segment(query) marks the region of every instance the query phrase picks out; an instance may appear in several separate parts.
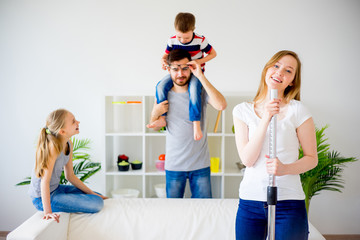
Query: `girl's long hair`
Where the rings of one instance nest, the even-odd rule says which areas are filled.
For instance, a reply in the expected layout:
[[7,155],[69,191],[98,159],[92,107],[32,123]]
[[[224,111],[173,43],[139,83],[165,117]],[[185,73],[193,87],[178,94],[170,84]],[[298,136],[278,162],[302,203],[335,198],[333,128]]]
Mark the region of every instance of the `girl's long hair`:
[[266,78],[265,80],[267,70],[271,67],[275,65],[282,57],[289,55],[295,58],[297,62],[297,67],[294,78],[292,86],[289,86],[285,89],[284,94],[284,98],[285,102],[288,102],[293,99],[298,100],[300,100],[301,75],[301,62],[297,54],[294,52],[287,50],[284,50],[277,52],[266,64],[262,72],[260,84],[256,95],[253,100],[255,103],[264,100],[268,92],[268,88],[266,84]]
[[44,175],[44,169],[48,168],[49,157],[51,157],[50,147],[55,150],[55,154],[58,155],[63,149],[61,142],[61,138],[58,132],[64,127],[66,114],[69,112],[64,109],[59,109],[50,113],[46,121],[46,126],[41,129],[38,140],[37,145],[36,152],[35,175],[40,178]]

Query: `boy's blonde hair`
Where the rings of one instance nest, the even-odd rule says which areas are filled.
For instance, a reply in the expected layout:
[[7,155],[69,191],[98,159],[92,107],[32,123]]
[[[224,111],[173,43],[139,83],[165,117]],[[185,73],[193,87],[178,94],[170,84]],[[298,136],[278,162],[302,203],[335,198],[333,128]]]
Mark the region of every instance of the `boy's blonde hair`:
[[61,143],[61,137],[58,132],[64,127],[65,123],[65,117],[69,112],[64,109],[59,109],[50,113],[46,121],[46,126],[41,129],[38,140],[37,145],[36,153],[35,174],[39,178],[43,176],[44,172],[44,169],[48,168],[48,162],[51,155],[50,150],[50,145],[53,146],[57,155],[64,149]]
[[184,33],[195,30],[195,17],[194,15],[190,13],[185,13],[181,12],[176,15],[176,16],[174,24],[176,30],[180,31],[180,32]]
[[295,58],[297,62],[297,66],[294,77],[292,86],[289,86],[285,89],[284,94],[284,98],[285,102],[288,102],[293,99],[298,100],[300,100],[301,75],[301,62],[297,54],[294,52],[287,50],[284,50],[277,52],[266,64],[262,72],[260,84],[256,95],[253,101],[256,102],[263,100],[266,96],[268,91],[268,87],[267,87],[265,78],[267,70],[271,67],[275,65],[282,57],[289,55]]

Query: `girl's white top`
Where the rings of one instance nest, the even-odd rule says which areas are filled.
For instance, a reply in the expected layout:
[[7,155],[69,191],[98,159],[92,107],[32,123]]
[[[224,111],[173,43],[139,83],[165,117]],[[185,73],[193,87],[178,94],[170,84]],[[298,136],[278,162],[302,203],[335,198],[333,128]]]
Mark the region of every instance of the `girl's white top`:
[[[299,126],[312,116],[311,115],[305,106],[299,101],[291,100],[286,111],[285,116],[281,119],[278,118],[277,123],[276,141],[277,147],[276,151],[278,159],[283,163],[286,164],[292,163],[298,160],[300,146],[296,131]],[[266,159],[265,155],[269,155],[269,134],[270,124],[269,124],[259,157],[256,162],[252,167],[247,167],[242,181],[240,184],[239,194],[240,198],[247,200],[263,201],[267,201],[267,188],[269,184],[269,176],[266,170]],[[277,200],[303,200],[305,198],[300,179],[300,175],[275,176],[275,182],[277,186],[278,195]],[[256,114],[254,108],[254,104],[245,102],[234,107],[233,111],[233,115],[247,125],[249,130],[249,139],[251,139],[261,120]]]

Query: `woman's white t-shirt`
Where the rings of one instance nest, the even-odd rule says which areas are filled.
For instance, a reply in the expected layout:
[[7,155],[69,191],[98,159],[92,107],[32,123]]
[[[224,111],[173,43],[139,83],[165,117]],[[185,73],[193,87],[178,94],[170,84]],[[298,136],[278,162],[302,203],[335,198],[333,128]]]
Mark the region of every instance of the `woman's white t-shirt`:
[[[299,101],[291,99],[284,117],[277,120],[277,131],[276,140],[277,148],[276,150],[278,159],[283,163],[286,164],[292,163],[298,160],[299,152],[299,141],[297,135],[296,129],[309,118],[311,118],[311,115],[304,105]],[[240,185],[239,194],[240,198],[245,200],[266,201],[267,199],[267,187],[269,184],[269,176],[266,170],[266,159],[265,155],[269,155],[269,127],[258,159],[254,165],[246,168],[243,179]],[[275,180],[277,187],[278,195],[277,200],[303,200],[305,198],[300,179],[300,175],[285,175],[283,176],[276,176]],[[233,115],[247,125],[249,130],[249,139],[251,139],[261,120],[256,114],[254,108],[254,104],[245,102],[234,107],[233,111]]]

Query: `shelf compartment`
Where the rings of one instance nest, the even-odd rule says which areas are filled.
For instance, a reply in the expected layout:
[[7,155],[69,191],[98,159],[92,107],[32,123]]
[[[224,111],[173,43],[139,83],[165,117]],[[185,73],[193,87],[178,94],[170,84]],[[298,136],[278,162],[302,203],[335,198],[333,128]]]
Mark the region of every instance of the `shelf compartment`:
[[106,133],[140,133],[144,131],[143,120],[143,98],[140,96],[105,96],[105,113],[106,117],[105,124],[105,129]]
[[222,198],[222,190],[221,192],[222,187],[222,183],[223,179],[222,176],[216,176],[212,174],[211,175],[211,184],[212,194],[212,198]]
[[161,176],[149,175],[151,176],[145,176],[146,180],[145,178],[146,192],[145,197],[148,198],[157,198],[156,193],[154,186],[157,184],[161,184],[166,182],[165,177],[165,175]]
[[252,94],[248,93],[248,94],[236,96],[226,96],[227,103],[227,107],[225,113],[225,132],[226,134],[233,133],[232,129],[233,123],[233,117],[232,113],[235,106],[243,102],[251,102],[253,98],[256,95]]
[[165,149],[166,139],[165,135],[161,135],[157,136],[145,136],[145,153],[146,165],[145,172],[149,173],[158,171],[155,165],[158,158],[160,154],[165,154]]
[[106,179],[106,195],[110,197],[111,197],[111,191],[114,190],[122,188],[128,188],[135,189],[140,191],[139,198],[143,197],[143,189],[142,180],[143,176],[125,175],[120,175],[108,176],[107,174]]
[[238,168],[236,164],[236,162],[240,162],[240,158],[236,147],[235,138],[232,136],[227,137],[226,135],[225,140],[225,160],[226,158],[225,165],[225,173],[239,173],[239,175],[241,171]]
[[223,120],[222,122],[224,111],[221,111],[220,118],[218,123],[217,130],[218,131],[214,132],[217,118],[218,116],[219,111],[215,109],[211,106],[208,103],[207,108],[206,115],[206,127],[208,134],[210,133],[221,134],[222,132]]
[[240,182],[242,181],[242,177],[240,176],[225,176],[224,179],[224,198],[233,198],[238,199],[239,197],[239,190]]
[[208,144],[210,156],[210,158],[212,157],[216,157],[220,159],[219,166],[219,172],[215,173],[211,173],[214,174],[221,174],[222,172],[222,163],[223,161],[221,152],[222,144],[222,139],[224,139],[220,136],[208,136]]
[[[105,136],[106,156],[106,165],[105,172],[112,172],[112,173],[116,172],[118,155],[124,154],[129,157],[129,162],[136,160],[143,161],[142,147],[143,143],[142,136]],[[144,170],[137,170],[132,171],[131,166],[129,171],[133,172],[142,171]],[[144,161],[143,165],[142,169],[144,169]],[[128,173],[126,172],[119,172],[120,173]]]

